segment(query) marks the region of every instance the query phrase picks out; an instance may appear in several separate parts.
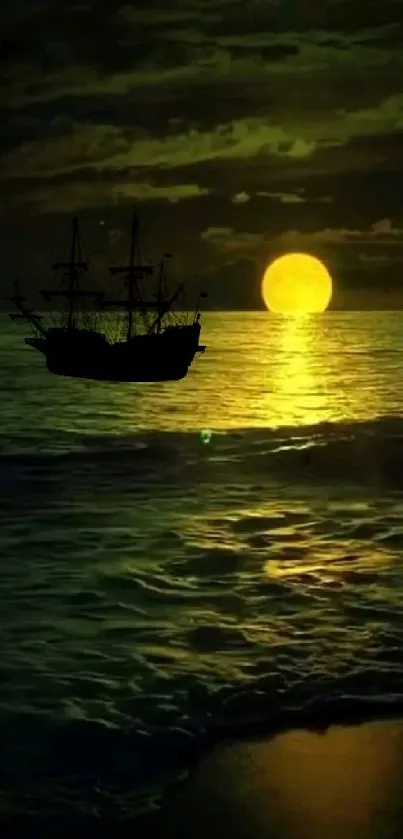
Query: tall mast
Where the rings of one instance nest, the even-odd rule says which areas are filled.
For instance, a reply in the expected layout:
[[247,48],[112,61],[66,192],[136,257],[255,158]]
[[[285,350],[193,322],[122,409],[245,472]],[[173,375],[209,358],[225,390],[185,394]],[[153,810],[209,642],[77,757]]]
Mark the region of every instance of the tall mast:
[[70,259],[66,262],[58,262],[53,264],[53,269],[59,271],[67,271],[64,275],[64,280],[68,279],[68,288],[50,289],[41,289],[40,293],[48,303],[55,297],[61,297],[68,300],[68,330],[74,329],[75,304],[78,299],[87,298],[94,298],[95,301],[99,302],[103,299],[104,293],[97,290],[80,289],[78,285],[78,277],[83,273],[89,271],[89,266],[87,262],[82,259],[82,255],[79,251],[79,247],[80,241],[78,219],[74,216],[72,224],[72,236],[70,252]]
[[133,213],[132,220],[131,237],[130,260],[128,279],[128,287],[129,293],[128,300],[129,304],[128,313],[127,340],[128,341],[132,338],[133,326],[133,314],[134,292],[135,281],[134,270],[134,261],[135,239],[137,231],[137,218],[135,213]]
[[128,294],[126,302],[115,300],[108,300],[104,301],[104,308],[115,307],[126,309],[128,313],[126,340],[130,341],[133,336],[134,315],[133,314],[136,309],[145,310],[156,307],[155,302],[147,302],[142,300],[140,294],[138,286],[138,278],[146,276],[152,276],[155,270],[154,266],[150,265],[142,264],[141,253],[137,254],[139,258],[137,263],[135,259],[136,241],[138,245],[138,223],[136,213],[133,212],[131,230],[131,241],[129,257],[129,263],[125,265],[111,266],[109,269],[112,275],[119,274],[125,275]]
[[161,315],[160,317],[161,312],[162,292],[163,265],[162,260],[159,267],[158,286],[158,294],[157,298],[158,310],[158,319],[156,325],[156,330],[159,334],[161,330]]
[[160,332],[161,321],[164,316],[169,310],[180,294],[183,290],[184,286],[185,285],[181,284],[167,301],[159,303],[157,307],[158,309],[158,316],[151,325],[148,331],[150,335],[155,330],[158,332]]
[[72,225],[72,233],[71,254],[70,263],[69,286],[69,304],[68,325],[68,329],[71,330],[73,326],[74,316],[74,302],[76,287],[75,261],[76,245],[78,221],[76,216],[74,215]]

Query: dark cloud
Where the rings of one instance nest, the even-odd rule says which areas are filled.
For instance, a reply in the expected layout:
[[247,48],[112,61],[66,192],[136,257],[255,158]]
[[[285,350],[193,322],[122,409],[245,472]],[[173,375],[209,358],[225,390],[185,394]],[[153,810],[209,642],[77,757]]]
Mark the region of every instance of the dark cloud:
[[[374,283],[388,265],[397,265],[402,215],[403,96],[401,86],[403,66],[403,1],[353,3],[349,0],[227,0],[140,0],[120,6],[110,0],[65,4],[60,0],[17,0],[0,12],[0,64],[1,70],[0,171],[3,219],[50,218],[80,210],[85,215],[115,213],[135,202],[153,208],[157,224],[164,224],[184,251],[180,270],[189,271],[196,252],[199,266],[209,277],[222,270],[242,287],[275,248],[275,238],[287,248],[298,244],[342,263],[350,284],[367,275]],[[373,225],[386,218],[393,226],[382,242]]]

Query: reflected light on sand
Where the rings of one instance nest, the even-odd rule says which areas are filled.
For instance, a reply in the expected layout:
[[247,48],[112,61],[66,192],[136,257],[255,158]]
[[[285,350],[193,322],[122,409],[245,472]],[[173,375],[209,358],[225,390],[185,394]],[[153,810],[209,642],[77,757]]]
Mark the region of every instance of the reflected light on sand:
[[221,832],[222,837],[280,837],[286,839],[381,839],[402,836],[403,809],[401,805],[401,786],[403,729],[400,722],[383,722],[351,727],[335,727],[323,734],[295,731],[265,741],[235,744],[221,750],[205,761],[198,773],[198,779],[183,809],[185,820],[194,820],[194,812],[200,813],[194,835],[195,839],[214,831],[216,818],[225,811],[226,817]]
[[398,745],[394,730],[384,730],[384,737],[380,737],[377,728],[369,725],[352,730],[348,728],[333,728],[325,736],[303,732],[293,732],[273,741],[269,771],[278,791],[280,808],[286,811],[297,829],[296,836],[308,836],[312,839],[339,839],[344,825],[349,827],[355,839],[366,839],[373,835],[370,822],[381,810],[395,767]]

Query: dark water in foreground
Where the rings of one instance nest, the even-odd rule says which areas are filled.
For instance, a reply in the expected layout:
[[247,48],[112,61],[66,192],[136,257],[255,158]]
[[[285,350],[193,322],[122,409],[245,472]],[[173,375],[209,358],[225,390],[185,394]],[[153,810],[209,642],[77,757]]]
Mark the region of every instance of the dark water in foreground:
[[19,332],[2,321],[0,367],[2,391],[0,481],[0,719],[2,812],[132,815],[160,800],[161,794],[185,774],[203,748],[224,735],[237,736],[257,728],[324,723],[403,710],[403,433],[402,404],[403,318],[401,314],[327,315],[321,318],[283,321],[246,314],[206,317],[205,342],[210,346],[184,382],[163,385],[119,386],[63,381],[44,372],[41,359],[21,345]]

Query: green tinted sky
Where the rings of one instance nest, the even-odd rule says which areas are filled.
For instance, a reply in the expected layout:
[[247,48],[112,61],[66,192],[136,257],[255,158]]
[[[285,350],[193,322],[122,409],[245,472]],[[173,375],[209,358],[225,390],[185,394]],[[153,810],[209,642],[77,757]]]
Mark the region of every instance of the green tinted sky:
[[112,258],[126,247],[125,221],[134,203],[139,204],[150,248],[174,251],[176,274],[204,283],[215,306],[253,306],[259,303],[259,277],[266,262],[281,251],[296,249],[315,253],[326,261],[337,283],[337,305],[399,304],[402,282],[403,174],[403,2],[386,0],[381,3],[333,0],[170,0],[148,0],[120,6],[113,1],[67,4],[59,0],[16,0],[0,13],[1,57],[1,260],[2,284],[17,272],[34,284],[54,255],[67,245],[67,216],[77,209],[96,266],[107,252]]

